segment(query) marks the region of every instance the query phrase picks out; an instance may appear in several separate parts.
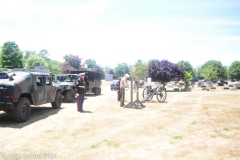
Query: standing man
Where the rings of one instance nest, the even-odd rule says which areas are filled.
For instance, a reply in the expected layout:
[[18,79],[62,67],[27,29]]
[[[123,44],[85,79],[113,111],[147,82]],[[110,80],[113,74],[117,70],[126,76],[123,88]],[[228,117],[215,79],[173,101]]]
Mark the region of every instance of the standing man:
[[120,107],[122,107],[126,104],[124,104],[125,98],[125,88],[129,88],[129,86],[127,82],[127,80],[129,77],[129,75],[127,74],[121,79],[120,83],[121,93],[122,94],[121,97]]
[[79,112],[83,112],[84,111],[83,108],[84,96],[86,93],[86,85],[84,80],[85,74],[86,73],[80,73],[80,75],[79,73],[80,77],[76,82],[76,89],[78,94],[77,99],[77,109]]

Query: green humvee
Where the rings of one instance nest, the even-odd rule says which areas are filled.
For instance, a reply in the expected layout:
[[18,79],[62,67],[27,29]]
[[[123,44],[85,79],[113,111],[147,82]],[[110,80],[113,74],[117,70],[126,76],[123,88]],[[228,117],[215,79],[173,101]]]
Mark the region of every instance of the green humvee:
[[61,88],[61,92],[63,97],[65,98],[67,102],[74,102],[75,100],[75,88],[76,84],[75,84],[77,79],[78,79],[79,76],[76,74],[54,74],[52,75],[53,77],[53,85]]
[[6,69],[4,68],[0,69],[0,110],[4,111],[11,114],[16,122],[23,122],[28,120],[30,116],[31,112],[31,105],[41,105],[47,103],[51,103],[53,109],[60,108],[62,103],[62,99],[61,90],[59,87],[53,86],[52,80],[52,76],[45,68],[41,67],[36,67],[33,69],[22,69],[18,68],[14,69]]

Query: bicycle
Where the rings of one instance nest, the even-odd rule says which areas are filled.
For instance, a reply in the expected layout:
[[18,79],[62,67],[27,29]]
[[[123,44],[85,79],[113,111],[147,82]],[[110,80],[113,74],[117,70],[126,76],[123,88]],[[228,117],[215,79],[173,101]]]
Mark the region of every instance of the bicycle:
[[144,99],[141,101],[151,101],[154,95],[156,95],[157,99],[160,103],[162,103],[166,100],[167,94],[166,88],[162,86],[157,86],[153,88],[151,87],[153,86],[150,85],[146,86],[143,90],[143,91],[142,95]]

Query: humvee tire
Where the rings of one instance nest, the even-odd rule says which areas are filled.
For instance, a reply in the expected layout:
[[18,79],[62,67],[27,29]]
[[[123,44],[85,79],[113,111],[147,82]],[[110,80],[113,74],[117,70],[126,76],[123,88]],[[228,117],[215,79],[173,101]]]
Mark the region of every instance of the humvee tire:
[[66,98],[67,102],[74,102],[75,100],[75,93],[74,89],[70,89],[72,90],[67,90],[66,94]]
[[29,98],[24,97],[20,98],[20,101],[16,104],[15,105],[13,109],[12,110],[12,115],[15,121],[18,122],[24,122],[28,120],[31,113],[31,109],[30,102],[28,99]]
[[94,90],[94,94],[96,95],[100,95],[101,93],[101,88],[96,87]]
[[62,102],[62,98],[61,91],[57,91],[55,99],[55,101],[51,103],[52,107],[52,108],[57,109],[61,107]]
[[98,96],[99,95],[101,94],[101,88],[99,88]]

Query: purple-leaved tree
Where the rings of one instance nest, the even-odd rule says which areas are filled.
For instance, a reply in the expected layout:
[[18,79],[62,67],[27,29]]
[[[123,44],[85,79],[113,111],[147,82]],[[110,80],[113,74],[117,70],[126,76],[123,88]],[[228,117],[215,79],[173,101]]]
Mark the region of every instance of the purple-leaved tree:
[[159,82],[163,84],[164,85],[166,85],[166,83],[171,81],[174,80],[180,80],[184,78],[184,69],[176,64],[173,63],[166,60],[156,61],[157,60],[150,62],[148,67],[147,70],[147,74],[145,74],[153,80],[151,81]]

